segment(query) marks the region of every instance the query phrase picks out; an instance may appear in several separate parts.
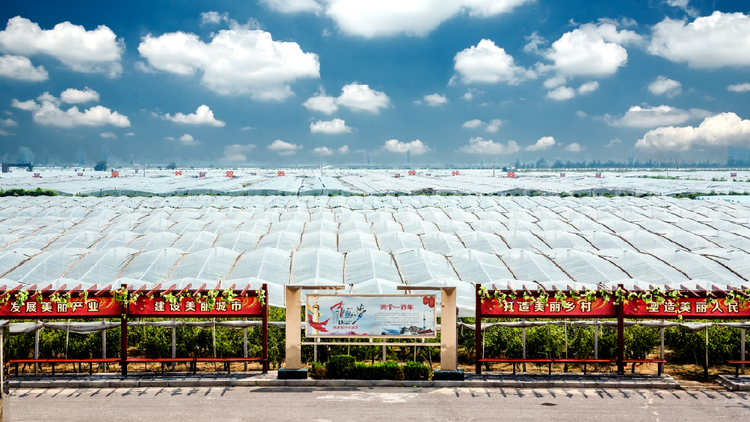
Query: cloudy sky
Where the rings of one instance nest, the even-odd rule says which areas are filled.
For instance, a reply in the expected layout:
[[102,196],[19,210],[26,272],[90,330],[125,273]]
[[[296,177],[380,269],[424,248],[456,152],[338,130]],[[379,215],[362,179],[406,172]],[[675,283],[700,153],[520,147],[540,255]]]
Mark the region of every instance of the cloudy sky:
[[544,159],[626,161],[631,151],[637,159],[725,159],[727,146],[750,147],[750,6],[746,1],[664,0],[583,1],[517,0],[372,0],[122,1],[12,1],[4,3],[0,15],[0,150],[14,160],[20,146],[28,146],[36,156],[71,163],[85,152],[88,162],[96,162],[106,146],[113,164],[144,160],[149,163],[265,165],[354,164],[405,164],[407,151],[414,165],[497,163]]

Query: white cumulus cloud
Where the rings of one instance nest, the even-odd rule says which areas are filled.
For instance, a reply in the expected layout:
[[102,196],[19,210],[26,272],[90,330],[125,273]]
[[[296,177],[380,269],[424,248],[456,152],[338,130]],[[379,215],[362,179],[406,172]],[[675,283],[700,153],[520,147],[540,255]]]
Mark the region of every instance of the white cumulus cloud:
[[341,147],[336,150],[341,154],[346,154],[350,152],[350,147],[349,149],[348,145],[345,145]]
[[615,139],[610,140],[606,146],[608,148],[616,145],[621,144],[622,140],[618,138],[613,138]]
[[649,53],[663,57],[673,62],[686,63],[693,68],[717,68],[727,66],[750,66],[750,16],[742,13],[723,13],[716,10],[711,16],[700,17],[689,23],[685,20],[674,20],[666,18],[652,27],[652,38],[648,49]]
[[390,104],[390,99],[385,93],[371,89],[368,85],[355,82],[342,87],[342,94],[338,97],[328,96],[322,87],[316,96],[311,97],[303,103],[306,108],[326,114],[332,114],[338,110],[340,105],[355,111],[366,111],[375,114],[379,114],[381,108],[387,108]]
[[319,120],[310,124],[310,129],[311,133],[337,134],[348,133],[352,131],[351,127],[346,126],[345,121],[341,119],[336,118],[329,121],[325,121]]
[[348,108],[355,111],[366,111],[375,114],[379,114],[380,109],[390,106],[390,98],[383,92],[372,90],[368,85],[355,83],[347,85],[342,88],[342,93],[337,100],[337,104]]
[[74,71],[88,73],[102,73],[114,78],[122,73],[121,56],[125,49],[123,40],[118,40],[114,32],[106,26],[101,25],[94,30],[87,31],[84,27],[67,22],[59,23],[51,30],[44,30],[36,23],[22,17],[17,16],[8,20],[6,29],[0,32],[0,52],[26,56],[45,55],[53,57]]
[[222,95],[245,94],[260,100],[281,100],[294,95],[289,84],[301,78],[319,78],[320,65],[317,54],[304,52],[296,42],[274,41],[270,33],[262,30],[239,25],[231,20],[229,29],[223,29],[216,33],[212,33],[212,40],[207,43],[201,40],[196,34],[181,32],[167,33],[156,37],[149,34],[144,37],[138,48],[140,55],[146,59],[152,68],[181,75],[191,75],[202,71],[201,81],[209,89]]
[[314,0],[260,0],[260,3],[265,5],[269,8],[276,11],[284,13],[288,13],[311,12],[318,13],[323,10],[323,6]]
[[72,88],[67,89],[61,93],[60,100],[65,103],[73,104],[77,104],[91,102],[98,102],[100,97],[99,93],[85,86],[84,90],[80,90]]
[[167,114],[162,117],[165,119],[179,124],[200,125],[204,125],[218,127],[225,127],[225,122],[215,119],[213,112],[207,105],[202,105],[197,108],[196,113],[189,114],[177,113],[174,115]]
[[525,148],[526,151],[538,151],[545,150],[557,144],[554,138],[550,136],[540,138],[535,144],[533,144],[526,147]]
[[666,76],[660,75],[651,83],[648,86],[649,91],[654,95],[658,96],[662,95],[666,95],[667,97],[672,98],[680,94],[682,90],[682,86],[680,82],[667,78]]
[[302,146],[280,140],[276,140],[266,147],[268,149],[277,152],[279,155],[286,156],[295,154],[297,150],[301,150]]
[[484,125],[483,121],[482,121],[478,119],[472,119],[474,120],[467,121],[461,126],[464,128],[468,128],[473,129],[478,128]]
[[412,155],[419,155],[431,151],[431,149],[425,144],[419,140],[415,140],[410,142],[403,142],[393,139],[385,142],[383,149],[391,152],[404,153],[410,150]]
[[582,147],[579,143],[573,142],[573,143],[566,145],[564,149],[569,152],[579,152],[586,148]]
[[103,106],[98,105],[85,110],[82,112],[75,106],[64,111],[59,108],[59,103],[47,100],[43,100],[40,105],[33,100],[21,102],[14,98],[11,105],[16,108],[32,112],[33,120],[37,123],[46,126],[66,127],[87,126],[95,127],[109,125],[120,127],[130,127],[130,122],[128,118]]
[[260,0],[270,9],[285,13],[309,12],[326,15],[336,23],[340,31],[346,34],[368,38],[403,34],[415,36],[425,36],[443,22],[457,15],[465,14],[471,17],[490,17],[509,12],[519,5],[532,2],[532,0],[420,0],[416,1],[376,0]]
[[562,101],[574,98],[576,95],[575,89],[565,86],[560,86],[555,89],[548,92],[547,95],[548,98],[559,101]]
[[0,77],[5,77],[17,80],[35,82],[44,81],[49,78],[48,73],[43,66],[34,67],[31,61],[27,57],[15,55],[4,55],[0,57]]
[[435,93],[434,94],[426,95],[423,98],[426,103],[430,106],[435,107],[445,104],[449,102],[446,96]]
[[477,154],[500,155],[506,155],[513,154],[519,151],[519,147],[515,141],[511,140],[504,144],[490,140],[486,140],[481,137],[475,137],[470,139],[468,145],[464,145],[458,149],[466,153]]
[[200,142],[192,137],[190,134],[183,134],[178,140],[184,145],[198,145]]
[[566,33],[559,39],[553,43],[549,49],[543,52],[544,57],[554,62],[552,66],[559,74],[570,76],[578,76],[601,77],[614,74],[618,68],[626,65],[628,56],[623,44],[637,43],[641,41],[641,36],[632,31],[623,29],[618,31],[616,26],[610,23],[602,23],[598,24],[589,23],[582,25],[578,28]]
[[472,129],[483,128],[488,132],[494,133],[498,131],[504,120],[498,119],[493,119],[486,123],[481,120],[477,119],[473,119],[465,122],[461,127]]
[[8,119],[2,120],[0,122],[2,122],[3,125],[7,127],[14,127],[18,126],[18,123],[15,121],[9,118]]
[[567,81],[565,77],[561,75],[557,75],[553,77],[546,80],[545,80],[543,84],[545,88],[549,89],[553,89],[559,86],[564,85],[565,85]]
[[740,83],[742,84],[729,85],[727,88],[728,91],[736,92],[740,93],[741,92],[746,92],[750,91],[750,83]]
[[502,82],[514,85],[528,79],[535,79],[538,75],[532,70],[528,70],[521,66],[516,66],[513,57],[505,52],[503,48],[496,46],[492,40],[482,39],[479,43],[456,54],[454,58],[454,69],[461,77],[462,83],[467,84],[481,83],[494,84]]
[[131,137],[135,136],[135,133],[131,132],[126,133],[124,136]]
[[642,128],[663,126],[680,124],[692,119],[701,119],[709,116],[713,114],[705,110],[697,109],[684,110],[665,105],[654,107],[642,107],[637,105],[632,107],[620,118],[615,118],[609,115],[604,115],[603,120],[611,126],[639,127]]
[[251,144],[242,145],[238,144],[234,144],[225,147],[224,152],[224,159],[228,161],[235,162],[247,162],[247,155],[255,149],[257,145]]
[[684,152],[696,147],[701,148],[722,148],[730,146],[750,147],[750,120],[744,120],[734,113],[728,112],[708,117],[697,127],[688,126],[684,127],[661,127],[650,131],[637,141],[635,147],[649,152]]
[[317,147],[313,149],[313,153],[317,155],[328,156],[328,155],[332,155],[334,152],[327,147],[323,146],[325,147]]
[[115,133],[111,132],[103,132],[105,133],[100,133],[100,137],[107,139],[117,139],[117,135]]
[[597,81],[590,81],[581,85],[578,89],[578,94],[584,95],[595,91],[599,88],[599,82]]

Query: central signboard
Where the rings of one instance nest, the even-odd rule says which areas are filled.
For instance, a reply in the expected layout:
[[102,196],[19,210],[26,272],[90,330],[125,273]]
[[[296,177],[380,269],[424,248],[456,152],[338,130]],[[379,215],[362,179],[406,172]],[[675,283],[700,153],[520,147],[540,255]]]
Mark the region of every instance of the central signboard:
[[322,295],[308,294],[306,302],[306,337],[355,338],[401,338],[405,337],[436,338],[436,295],[350,295],[332,294]]

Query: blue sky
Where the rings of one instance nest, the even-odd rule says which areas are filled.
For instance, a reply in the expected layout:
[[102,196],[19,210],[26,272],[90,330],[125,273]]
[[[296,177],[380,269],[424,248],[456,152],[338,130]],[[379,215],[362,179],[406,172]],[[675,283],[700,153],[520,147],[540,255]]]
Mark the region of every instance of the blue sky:
[[750,147],[750,8],[745,1],[654,0],[609,2],[525,0],[259,0],[254,1],[170,2],[11,1],[0,10],[0,153],[14,160],[20,146],[29,147],[35,156],[70,164],[85,152],[88,162],[98,161],[105,146],[113,164],[127,164],[131,158],[152,163],[263,165],[365,164],[368,153],[372,164],[404,165],[408,149],[413,165],[463,164],[528,162],[539,159],[626,161],[631,150],[640,159],[725,159],[727,146]]

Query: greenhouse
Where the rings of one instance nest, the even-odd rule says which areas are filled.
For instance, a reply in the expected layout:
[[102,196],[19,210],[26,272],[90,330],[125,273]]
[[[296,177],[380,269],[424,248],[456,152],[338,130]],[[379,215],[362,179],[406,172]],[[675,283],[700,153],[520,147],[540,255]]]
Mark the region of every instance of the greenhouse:
[[149,289],[156,285],[171,286],[232,285],[254,289],[268,283],[270,305],[283,306],[283,285],[344,286],[347,293],[395,293],[398,285],[447,285],[459,287],[460,317],[474,314],[474,284],[495,285],[502,289],[536,289],[538,284],[563,290],[623,286],[647,290],[657,285],[668,289],[717,290],[748,289],[750,269],[750,206],[722,201],[694,201],[660,197],[639,198],[627,197],[603,198],[432,196],[404,197],[230,197],[29,197],[5,198],[0,211],[0,287],[5,290],[35,286],[99,289],[106,285]]

